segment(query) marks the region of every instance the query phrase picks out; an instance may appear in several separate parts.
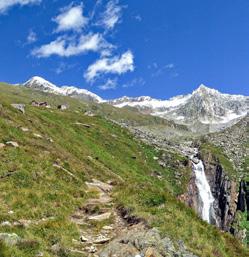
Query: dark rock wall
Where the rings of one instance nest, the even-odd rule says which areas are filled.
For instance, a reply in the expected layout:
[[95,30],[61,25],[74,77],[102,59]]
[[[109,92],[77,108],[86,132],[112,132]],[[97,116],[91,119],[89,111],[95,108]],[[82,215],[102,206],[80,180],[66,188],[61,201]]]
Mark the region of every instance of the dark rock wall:
[[226,174],[226,172],[220,164],[218,159],[210,153],[200,157],[203,161],[207,178],[213,195],[215,199],[214,205],[214,209],[216,220],[211,223],[215,223],[218,227],[225,231],[229,231],[235,216],[237,207],[237,198],[238,200],[237,186],[236,182],[231,180]]
[[[233,181],[227,176],[225,171],[220,164],[218,159],[210,153],[211,154],[207,154],[198,156],[203,162],[205,168],[205,172],[213,195],[215,199],[214,204],[214,213],[212,214],[211,223],[215,225],[221,229],[225,231],[230,231],[231,225],[234,219],[237,209],[238,195],[237,185],[235,181]],[[180,200],[184,202],[190,207],[194,209],[198,213],[200,213],[198,190],[195,181],[195,176],[194,171],[189,182],[187,192],[179,197]],[[248,201],[249,199],[249,190],[248,192]],[[243,196],[244,201],[247,199]]]
[[238,199],[237,210],[243,212],[247,212],[247,220],[249,220],[249,182],[243,181],[240,182],[239,194]]

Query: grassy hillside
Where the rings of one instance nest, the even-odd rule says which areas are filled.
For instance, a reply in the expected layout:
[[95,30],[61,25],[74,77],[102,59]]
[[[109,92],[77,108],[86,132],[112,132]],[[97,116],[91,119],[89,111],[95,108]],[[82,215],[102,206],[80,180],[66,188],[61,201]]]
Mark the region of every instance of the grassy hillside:
[[[0,226],[0,233],[15,233],[23,240],[16,245],[8,248],[0,243],[0,256],[31,257],[42,251],[44,257],[59,256],[75,257],[79,255],[65,251],[72,246],[73,239],[78,239],[80,235],[76,225],[70,221],[70,216],[90,198],[92,193],[86,191],[85,182],[97,179],[104,181],[112,180],[115,188],[113,195],[116,206],[123,206],[139,217],[145,219],[148,225],[159,228],[162,234],[168,235],[174,240],[182,239],[190,250],[200,256],[238,257],[249,256],[248,251],[244,248],[230,235],[223,233],[199,219],[192,210],[176,200],[176,196],[184,192],[187,179],[191,172],[183,157],[157,151],[151,147],[139,141],[135,140],[129,132],[100,116],[90,117],[83,114],[87,108],[87,104],[74,99],[40,93],[21,88],[13,87],[2,84],[0,88],[0,143],[11,141],[18,142],[19,148],[8,145],[0,149],[0,223],[8,221],[12,224],[17,221],[30,222],[29,226],[20,225],[14,226]],[[71,107],[64,111],[29,106],[29,102],[34,99],[40,101],[47,101],[54,107],[59,104],[66,103]],[[160,167],[155,157],[159,157],[163,154],[169,155],[169,164],[167,168]],[[26,113],[23,114],[9,105],[13,103],[26,103]],[[51,250],[51,246],[57,243],[62,246],[61,252],[56,255]],[[150,175],[156,171],[160,178]]]

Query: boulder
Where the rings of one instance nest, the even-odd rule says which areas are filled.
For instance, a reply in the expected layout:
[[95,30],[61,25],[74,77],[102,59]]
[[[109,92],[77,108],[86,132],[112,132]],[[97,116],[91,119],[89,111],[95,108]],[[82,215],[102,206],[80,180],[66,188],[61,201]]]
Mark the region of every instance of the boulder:
[[90,216],[88,219],[91,221],[102,221],[106,220],[110,218],[112,214],[111,212],[106,212],[108,213],[104,213],[99,215]]
[[10,227],[12,224],[8,221],[3,221],[1,224],[1,226]]
[[19,128],[24,132],[28,132],[30,130],[27,128],[23,127]]
[[0,241],[3,241],[6,245],[10,246],[14,246],[15,245],[21,241],[21,239],[17,234],[13,233],[12,234],[6,233],[0,233]]
[[56,254],[61,250],[61,247],[59,243],[55,244],[51,246],[51,251]]
[[197,157],[193,157],[192,160],[192,161],[194,164],[198,164],[200,161]]
[[88,241],[88,237],[87,239],[86,237],[82,235],[80,238],[80,241],[83,242],[87,242]]
[[16,142],[12,141],[8,141],[7,143],[6,141],[6,145],[11,146],[17,148],[19,147],[19,144]]
[[64,104],[60,105],[59,105],[56,107],[60,110],[64,110],[68,109],[68,106]]
[[32,135],[37,138],[42,139],[43,138],[42,135],[35,133]]
[[86,249],[89,253],[93,253],[97,252],[97,248],[96,247],[92,245],[92,246],[86,248]]
[[6,145],[2,143],[0,143],[0,149],[4,148]]
[[24,114],[25,114],[25,104],[11,104],[12,107],[18,110]]
[[104,244],[110,241],[110,238],[108,238],[104,236],[103,237],[102,235],[98,237],[94,242],[94,244]]
[[80,122],[76,122],[73,124],[82,126],[86,128],[91,128],[91,125],[82,123]]
[[115,229],[111,226],[107,226],[107,225],[103,227],[103,230],[112,230]]
[[100,253],[98,253],[100,257],[114,257],[112,256],[121,257],[174,257],[178,256],[185,257],[198,257],[187,251],[182,241],[175,245],[168,237],[162,238],[159,231],[156,229],[147,229],[141,225],[136,225],[127,231],[123,231],[120,235],[108,244],[106,246]]

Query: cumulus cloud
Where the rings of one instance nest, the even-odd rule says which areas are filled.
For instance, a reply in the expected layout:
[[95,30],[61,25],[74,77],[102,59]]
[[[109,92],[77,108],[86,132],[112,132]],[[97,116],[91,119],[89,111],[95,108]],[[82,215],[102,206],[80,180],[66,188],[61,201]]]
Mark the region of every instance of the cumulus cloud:
[[15,5],[22,5],[20,6],[26,5],[39,3],[42,1],[40,0],[0,0],[0,13],[3,13],[7,11],[7,10]]
[[[117,49],[116,46],[107,42],[105,38],[117,24],[121,22],[122,13],[124,6],[121,5],[119,0],[109,0],[106,5],[102,5],[102,0],[96,0],[93,10],[89,12],[87,18],[85,15],[85,9],[82,3],[77,5],[73,3],[66,7],[59,10],[58,15],[52,19],[56,23],[56,27],[53,32],[60,33],[56,38],[47,43],[34,48],[31,52],[32,55],[38,58],[47,58],[53,56],[65,57],[66,58],[92,52],[96,53],[99,55],[98,59],[89,66],[85,72],[84,76],[87,81],[92,83],[96,78],[105,75],[120,75],[134,70],[134,58],[133,54],[130,50],[118,55],[113,55],[113,49]],[[104,90],[116,88],[117,83],[117,79],[108,79],[105,83],[99,86],[100,89]],[[28,36],[27,42],[31,43],[36,41],[36,34],[31,31]],[[58,74],[62,73],[67,67],[63,64],[58,66],[55,72]],[[102,32],[90,32],[91,30],[95,31],[97,25],[102,28]],[[82,31],[87,26],[89,33],[87,34]],[[99,13],[100,8],[104,7],[103,12]],[[29,1],[38,2],[42,0],[30,0]],[[56,35],[52,33],[54,37]]]
[[117,85],[117,79],[111,80],[113,79],[108,79],[103,85],[99,86],[99,89],[104,90],[116,89]]
[[57,32],[71,30],[79,31],[87,24],[88,20],[87,18],[83,16],[83,4],[76,6],[70,6],[65,8],[61,10],[61,12],[58,16],[53,19],[58,25],[57,29],[56,30]]
[[134,69],[134,57],[131,51],[129,50],[120,56],[116,56],[111,58],[103,58],[97,61],[88,67],[88,68],[84,76],[87,81],[92,81],[97,77],[103,74],[118,74],[120,75],[129,71],[133,71]]
[[60,37],[53,41],[48,44],[42,46],[33,50],[31,54],[39,58],[44,57],[49,57],[53,55],[57,55],[63,57],[68,57],[77,55],[89,52],[93,52],[110,51],[113,47],[112,45],[105,41],[101,34],[95,33],[97,34],[93,34],[83,35],[77,40],[65,37]]
[[122,6],[119,5],[119,1],[117,0],[113,0],[108,2],[105,10],[101,17],[100,22],[99,20],[98,25],[100,25],[104,27],[104,28],[108,30],[112,30],[115,26],[118,22],[119,24],[122,14]]

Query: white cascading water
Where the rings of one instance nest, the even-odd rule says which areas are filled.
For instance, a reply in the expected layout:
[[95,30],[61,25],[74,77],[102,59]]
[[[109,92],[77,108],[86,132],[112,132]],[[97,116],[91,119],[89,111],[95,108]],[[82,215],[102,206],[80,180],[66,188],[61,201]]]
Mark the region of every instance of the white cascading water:
[[193,162],[193,170],[195,173],[196,179],[196,183],[199,193],[201,203],[200,204],[201,209],[200,210],[202,219],[210,223],[213,209],[213,206],[214,198],[211,192],[211,189],[207,180],[203,163],[200,159],[199,162],[197,164]]

